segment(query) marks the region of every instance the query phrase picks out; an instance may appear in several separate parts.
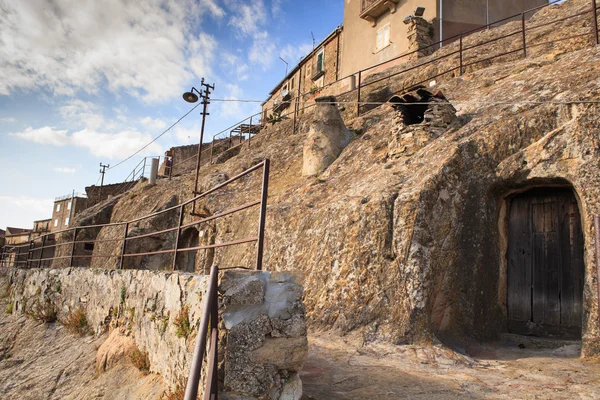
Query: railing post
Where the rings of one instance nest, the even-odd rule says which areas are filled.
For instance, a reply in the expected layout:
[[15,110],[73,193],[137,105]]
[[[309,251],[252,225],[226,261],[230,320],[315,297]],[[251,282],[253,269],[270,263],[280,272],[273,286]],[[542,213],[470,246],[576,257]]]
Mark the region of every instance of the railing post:
[[598,19],[597,6],[597,2],[596,0],[592,0],[593,12],[593,14],[594,36],[596,45],[600,45],[600,39],[598,29]]
[[463,73],[463,34],[461,31],[460,35],[459,44],[459,50],[460,68],[460,74],[462,77]]
[[43,253],[45,244],[46,235],[42,235],[41,238],[40,255],[39,253],[37,268],[41,268],[41,261],[43,257]]
[[205,400],[218,400],[218,299],[216,295],[211,303],[210,322],[211,326],[210,343],[210,353],[208,359],[208,368],[207,375],[212,381],[207,382],[207,386],[204,396]]
[[27,252],[26,268],[29,268],[30,266],[30,262],[31,262],[33,258],[32,254],[32,250],[34,249],[35,244],[34,240],[30,240],[29,249],[28,254]]
[[357,107],[356,112],[358,117],[360,115],[360,111],[361,91],[361,87],[362,75],[362,71],[359,71],[358,74],[357,97]]
[[263,262],[264,238],[265,227],[267,206],[268,192],[270,161],[269,159],[265,159],[264,162],[262,184],[262,189],[260,209],[259,224],[258,230],[257,253],[256,270],[262,270]]
[[597,314],[599,325],[600,323],[600,216],[596,216],[594,219],[595,231],[595,236],[596,258],[597,269],[596,272],[597,285],[598,303],[598,316]]
[[69,268],[72,268],[73,264],[73,257],[75,253],[76,242],[77,228],[74,228],[73,235],[72,245],[71,250],[70,261]]
[[145,174],[145,170],[147,158],[145,156],[144,158],[142,172],[141,177],[139,178],[143,178]]
[[524,12],[521,14],[522,18],[522,32],[523,50],[524,58],[528,57],[527,56],[526,34],[526,29],[525,14]]
[[[217,292],[218,284],[218,266],[212,265],[211,270],[207,294],[204,306],[204,311],[201,317],[200,325],[190,369],[190,373],[188,377],[184,400],[196,400],[198,389],[204,354],[205,352],[208,327],[208,323],[207,319],[212,318],[213,310],[213,304],[218,302]],[[217,371],[215,370],[215,376]]]
[[179,207],[178,227],[177,225],[176,237],[174,247],[172,270],[175,271],[176,269],[177,253],[179,242],[181,230],[181,226],[183,221],[184,215],[184,209],[183,205]]
[[248,147],[250,148],[251,139],[252,135],[253,127],[252,123],[253,121],[253,116],[251,116],[250,119],[250,126],[248,142]]
[[123,270],[124,268],[124,257],[126,250],[127,237],[128,233],[129,222],[126,222],[125,225],[123,241],[121,254],[120,257],[120,262],[119,269]]
[[213,139],[211,143],[210,152],[209,164],[210,163],[212,163],[213,154],[214,140],[214,136]]

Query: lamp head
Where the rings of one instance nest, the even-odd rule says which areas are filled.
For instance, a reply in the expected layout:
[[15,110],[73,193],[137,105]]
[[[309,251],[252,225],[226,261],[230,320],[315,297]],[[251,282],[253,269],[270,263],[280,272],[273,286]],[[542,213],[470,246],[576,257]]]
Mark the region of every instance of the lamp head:
[[186,92],[183,94],[183,98],[186,102],[193,103],[197,102],[199,98],[198,97],[195,93],[191,92]]
[[414,16],[419,17],[423,17],[425,11],[425,7],[419,6],[415,9]]

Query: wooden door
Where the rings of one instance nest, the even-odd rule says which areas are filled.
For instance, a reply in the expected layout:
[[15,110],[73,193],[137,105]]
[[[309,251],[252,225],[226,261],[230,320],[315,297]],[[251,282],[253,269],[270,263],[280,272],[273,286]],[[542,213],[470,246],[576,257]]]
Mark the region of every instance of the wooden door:
[[534,189],[514,197],[511,202],[509,214],[509,243],[507,255],[507,300],[509,332],[521,334],[550,337],[581,338],[584,269],[583,254],[583,237],[578,206],[572,191],[567,189],[547,188],[549,189]]

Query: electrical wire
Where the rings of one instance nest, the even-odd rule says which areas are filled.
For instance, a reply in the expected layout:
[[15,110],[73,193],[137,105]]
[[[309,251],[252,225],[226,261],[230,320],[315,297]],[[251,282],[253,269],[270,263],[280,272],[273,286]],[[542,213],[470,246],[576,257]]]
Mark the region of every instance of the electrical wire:
[[148,143],[134,153],[129,156],[128,157],[107,169],[109,170],[113,169],[119,166],[132,158],[148,147],[153,143],[157,141],[157,140],[168,132],[198,107],[204,103],[200,102],[196,105],[159,135],[153,139]]
[[[495,102],[485,101],[473,101],[447,100],[451,104],[480,105],[530,105],[556,105],[579,104],[600,104],[600,100],[576,100],[554,101],[499,101]],[[388,101],[379,102],[369,101],[363,101],[359,102],[353,101],[333,101],[329,102],[318,102],[317,104],[339,104],[362,105],[378,105],[389,104],[416,105],[433,105],[440,104],[440,102],[420,102],[398,103],[391,103]],[[211,101],[234,102],[250,103],[265,102],[261,100],[230,99],[220,100],[211,99]],[[313,101],[299,101],[300,104],[314,104],[316,103]]]

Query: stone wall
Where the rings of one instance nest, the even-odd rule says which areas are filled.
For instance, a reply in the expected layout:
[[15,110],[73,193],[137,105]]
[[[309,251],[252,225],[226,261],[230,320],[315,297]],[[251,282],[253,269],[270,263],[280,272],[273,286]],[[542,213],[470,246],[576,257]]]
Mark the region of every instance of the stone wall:
[[[207,276],[134,270],[123,271],[86,269],[12,269],[0,278],[11,286],[10,300],[15,311],[34,315],[44,307],[54,308],[59,321],[64,321],[73,310],[83,309],[90,328],[97,335],[113,331],[117,327],[131,337],[140,349],[148,352],[151,371],[161,374],[166,384],[172,388],[180,385],[188,375],[208,282]],[[301,383],[297,374],[303,363],[307,352],[306,328],[302,300],[302,286],[295,284],[293,275],[254,271],[240,272],[229,271],[222,274],[220,312],[222,316],[220,353],[226,362],[221,367],[225,372],[221,387],[232,394],[246,398],[300,399]],[[185,329],[176,321],[189,320],[189,330]],[[111,334],[108,340],[115,340]]]
[[91,207],[105,200],[110,196],[116,196],[121,194],[129,190],[135,186],[139,181],[134,181],[136,182],[119,183],[100,186],[93,185],[85,188],[86,193],[88,197],[87,200],[87,208]]

